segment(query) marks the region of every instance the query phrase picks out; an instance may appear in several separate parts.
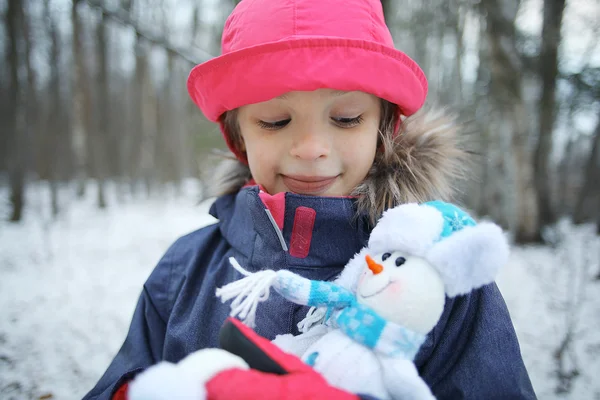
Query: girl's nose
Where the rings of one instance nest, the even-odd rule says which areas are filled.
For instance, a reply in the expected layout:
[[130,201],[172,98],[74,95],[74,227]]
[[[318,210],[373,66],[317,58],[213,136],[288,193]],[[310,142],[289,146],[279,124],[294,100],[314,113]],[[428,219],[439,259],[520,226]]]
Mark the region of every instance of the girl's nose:
[[331,144],[329,139],[325,133],[314,133],[310,132],[299,136],[297,140],[294,143],[290,153],[293,157],[310,161],[329,156],[331,149]]

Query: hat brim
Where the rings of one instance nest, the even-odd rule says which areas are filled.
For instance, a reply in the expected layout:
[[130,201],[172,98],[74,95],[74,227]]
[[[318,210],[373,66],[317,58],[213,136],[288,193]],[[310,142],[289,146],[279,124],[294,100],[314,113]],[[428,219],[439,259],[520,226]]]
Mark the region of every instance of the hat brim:
[[410,116],[424,104],[427,92],[427,80],[419,66],[405,54],[393,48],[370,41],[331,37],[302,37],[267,43],[231,52],[208,61],[193,68],[188,78],[187,87],[191,98],[209,120],[216,122],[223,113],[241,106],[266,101],[291,91],[310,91],[325,88],[347,91],[361,91],[372,94],[398,105],[403,115]]

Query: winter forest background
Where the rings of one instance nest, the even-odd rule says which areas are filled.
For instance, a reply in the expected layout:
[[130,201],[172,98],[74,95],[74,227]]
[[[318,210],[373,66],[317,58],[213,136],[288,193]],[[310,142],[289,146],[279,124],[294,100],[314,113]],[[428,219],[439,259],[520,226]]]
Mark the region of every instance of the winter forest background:
[[[218,54],[223,23],[237,1],[227,0],[0,0],[0,399],[77,399],[91,388],[121,344],[143,281],[168,245],[179,236],[213,221],[206,214],[209,202],[197,203],[203,194],[203,180],[214,162],[209,151],[224,147],[216,126],[206,121],[188,98],[184,82],[192,66]],[[498,281],[509,306],[534,386],[540,398],[600,399],[600,384],[592,371],[600,371],[600,44],[600,2],[593,0],[383,0],[383,5],[396,45],[422,66],[430,82],[429,104],[451,107],[465,124],[465,134],[477,156],[476,176],[464,187],[461,201],[479,216],[492,218],[508,229],[514,242],[512,259]]]

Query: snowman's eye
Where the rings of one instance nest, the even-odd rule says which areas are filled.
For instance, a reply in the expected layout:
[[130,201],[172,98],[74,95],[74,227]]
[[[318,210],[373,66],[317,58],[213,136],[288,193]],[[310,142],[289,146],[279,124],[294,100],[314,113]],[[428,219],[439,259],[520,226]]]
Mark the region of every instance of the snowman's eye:
[[384,261],[390,257],[391,255],[391,253],[384,253],[382,256],[382,261]]
[[395,264],[398,268],[399,267],[405,263],[406,261],[407,260],[403,257],[399,257],[395,260]]

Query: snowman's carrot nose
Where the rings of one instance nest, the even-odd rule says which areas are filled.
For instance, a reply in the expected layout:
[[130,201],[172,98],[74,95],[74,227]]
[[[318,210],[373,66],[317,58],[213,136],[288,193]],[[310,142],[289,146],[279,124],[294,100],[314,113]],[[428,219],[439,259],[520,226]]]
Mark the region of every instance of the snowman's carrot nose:
[[369,255],[366,255],[365,258],[369,268],[373,273],[373,274],[377,275],[379,273],[383,271],[383,266],[374,261]]

